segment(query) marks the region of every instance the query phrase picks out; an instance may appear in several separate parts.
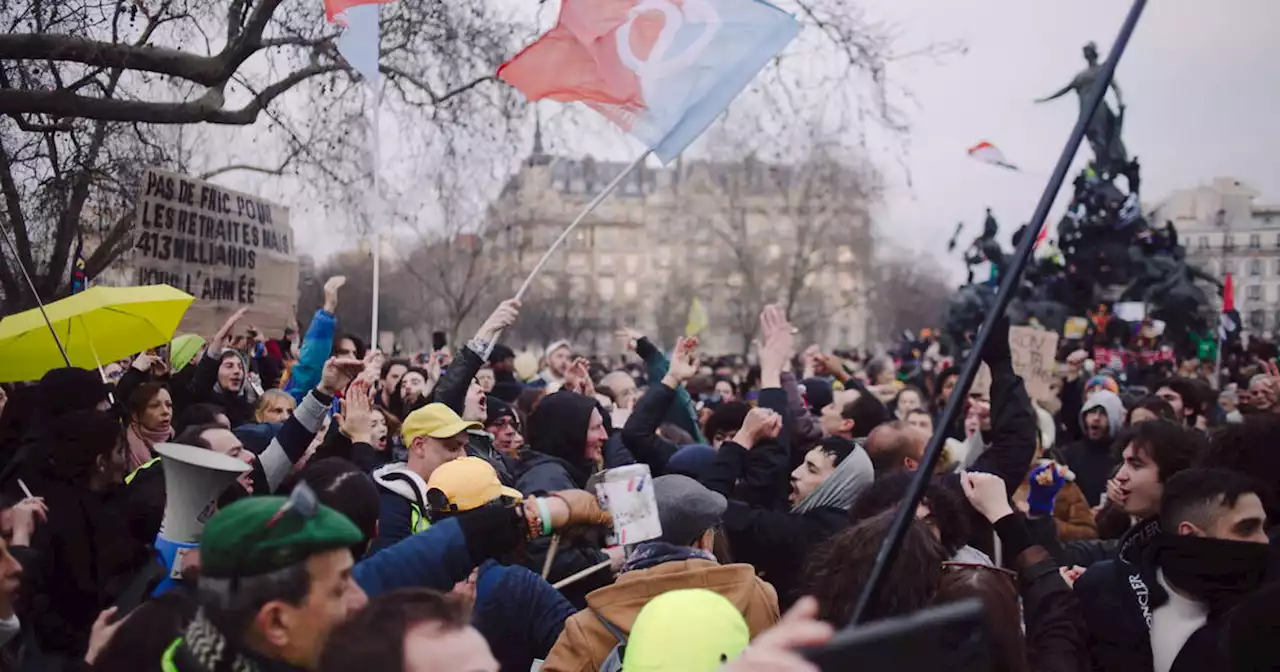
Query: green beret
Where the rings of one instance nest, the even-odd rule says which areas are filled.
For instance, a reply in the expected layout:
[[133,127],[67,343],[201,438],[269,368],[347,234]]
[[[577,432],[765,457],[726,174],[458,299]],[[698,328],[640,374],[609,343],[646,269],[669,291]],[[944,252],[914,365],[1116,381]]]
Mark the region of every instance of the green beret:
[[270,528],[265,527],[288,500],[283,496],[253,496],[238,501],[217,512],[206,524],[200,541],[201,573],[209,577],[253,576],[263,574],[296,564],[315,554],[356,544],[363,540],[363,534],[346,516],[324,505],[318,505],[315,516],[307,518],[296,511],[288,511]]

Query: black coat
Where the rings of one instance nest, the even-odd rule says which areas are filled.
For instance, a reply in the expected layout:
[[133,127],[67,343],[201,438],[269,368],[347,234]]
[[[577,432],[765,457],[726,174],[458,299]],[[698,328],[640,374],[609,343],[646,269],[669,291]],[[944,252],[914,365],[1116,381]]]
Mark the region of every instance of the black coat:
[[[1121,540],[1117,558],[1093,564],[1076,582],[1074,587],[1089,634],[1089,647],[1094,669],[1106,672],[1143,672],[1154,669],[1150,635],[1151,613],[1168,601],[1168,595],[1157,579],[1157,567],[1146,550],[1148,543],[1161,532],[1158,519],[1150,519],[1133,527]],[[1215,669],[1220,661],[1219,642],[1225,620],[1222,615],[1210,613],[1208,622],[1187,639],[1174,662],[1170,672],[1188,672]]]
[[780,413],[785,429],[780,435],[780,442],[763,442],[749,451],[731,441],[722,444],[715,461],[702,480],[703,484],[729,498],[728,507],[723,517],[722,528],[727,535],[733,561],[752,564],[760,575],[776,588],[780,606],[784,609],[797,599],[807,557],[812,549],[848,525],[848,511],[837,508],[817,508],[801,514],[791,512],[784,499],[788,484],[790,414],[784,392],[776,387],[760,391],[760,405]]
[[993,526],[1003,543],[1011,568],[1017,572],[1025,626],[1025,638],[1028,668],[1037,672],[1083,672],[1089,669],[1086,628],[1076,596],[1060,575],[1058,565],[1038,541],[1046,531],[1051,538],[1055,529],[1050,518],[1025,522],[1019,514],[1010,514],[1001,519]]
[[31,628],[44,654],[63,654],[78,658],[85,652],[91,627],[99,612],[111,604],[134,574],[150,557],[147,547],[137,541],[130,531],[123,490],[92,494],[83,486],[45,480],[31,486],[45,499],[49,509],[48,521],[37,526],[31,547],[41,560],[36,566],[25,567],[22,583],[23,610],[18,616]]
[[[1035,415],[1023,381],[1013,370],[1010,359],[986,360],[992,372],[991,397],[992,427],[989,433],[990,445],[973,463],[969,470],[997,475],[1005,482],[1007,492],[1011,498],[1026,476],[1035,453],[1037,427]],[[969,544],[990,555],[994,552],[994,535],[990,522],[969,506],[970,528]],[[959,473],[951,473],[940,477],[941,482],[954,491],[963,502],[965,498]]]

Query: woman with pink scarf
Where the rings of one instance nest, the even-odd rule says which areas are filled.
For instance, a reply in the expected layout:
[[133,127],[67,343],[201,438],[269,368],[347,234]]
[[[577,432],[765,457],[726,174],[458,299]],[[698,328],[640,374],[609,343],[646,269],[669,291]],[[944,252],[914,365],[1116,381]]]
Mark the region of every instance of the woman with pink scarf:
[[129,447],[128,456],[128,469],[130,473],[155,457],[152,448],[155,444],[165,442],[174,437],[174,431],[172,427],[173,409],[172,399],[164,383],[150,382],[139,386],[129,397],[129,425],[126,435]]

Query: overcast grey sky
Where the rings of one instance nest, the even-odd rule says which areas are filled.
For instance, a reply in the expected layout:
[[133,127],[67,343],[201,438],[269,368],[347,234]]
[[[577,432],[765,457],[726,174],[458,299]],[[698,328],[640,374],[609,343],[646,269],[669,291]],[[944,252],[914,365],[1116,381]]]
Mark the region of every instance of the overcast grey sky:
[[[1105,57],[1130,3],[1123,0],[1019,1],[860,0],[871,14],[899,25],[907,44],[963,39],[968,50],[941,63],[906,63],[890,71],[918,98],[902,164],[910,171],[911,187],[893,154],[902,150],[881,142],[879,166],[889,175],[891,188],[881,219],[882,230],[898,231],[896,244],[941,255],[957,221],[966,221],[965,242],[976,234],[985,206],[992,206],[1006,236],[1030,216],[1078,111],[1075,94],[1040,106],[1031,102],[1064,86],[1084,65],[1080,47],[1093,39]],[[1128,107],[1123,135],[1129,151],[1143,162],[1143,202],[1156,203],[1171,190],[1207,182],[1217,175],[1233,175],[1260,189],[1264,200],[1280,200],[1280,138],[1275,121],[1280,99],[1280,43],[1273,32],[1280,23],[1280,3],[1273,0],[1152,0],[1148,5],[1116,75]],[[965,148],[983,139],[996,143],[1010,161],[1026,168],[1027,176],[983,165],[966,157]],[[1090,155],[1086,144],[1075,157],[1077,170]],[[1062,193],[1050,221],[1055,223],[1067,196]]]
[[[892,24],[901,37],[900,48],[906,52],[932,42],[962,41],[967,51],[938,60],[916,59],[893,63],[888,74],[915,97],[906,107],[912,130],[905,136],[889,137],[870,128],[870,155],[887,177],[889,190],[877,223],[893,245],[945,259],[945,245],[958,221],[966,221],[965,243],[976,234],[986,205],[992,207],[1006,236],[1028,219],[1079,108],[1074,93],[1042,106],[1031,102],[1062,87],[1085,65],[1080,48],[1093,39],[1105,58],[1130,3],[1125,0],[854,0],[866,8],[868,20]],[[1280,201],[1280,137],[1273,120],[1280,107],[1280,43],[1273,35],[1280,22],[1280,0],[1151,0],[1117,75],[1128,107],[1123,135],[1129,151],[1143,162],[1143,201],[1152,205],[1173,189],[1209,182],[1216,175],[1232,175],[1259,188],[1265,200]],[[548,137],[551,151],[580,157],[587,152],[619,161],[634,156],[639,144],[614,127],[553,103],[543,103],[543,117],[567,115],[579,120],[560,137]],[[995,143],[1025,173],[1013,173],[968,159],[965,149],[983,139]],[[305,250],[323,256],[351,242],[340,236],[301,236]],[[292,204],[299,210],[295,225],[308,228],[305,204]],[[1077,171],[1090,154],[1086,144],[1076,156]],[[1055,224],[1066,199],[1061,197],[1049,219]],[[554,20],[554,12],[543,11],[543,29]]]

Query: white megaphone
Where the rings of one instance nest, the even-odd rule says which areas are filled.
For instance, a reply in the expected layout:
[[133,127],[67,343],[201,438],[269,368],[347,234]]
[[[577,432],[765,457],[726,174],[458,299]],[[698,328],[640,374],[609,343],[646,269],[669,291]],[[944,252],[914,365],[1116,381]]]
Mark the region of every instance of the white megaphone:
[[191,549],[196,548],[206,522],[216,511],[218,499],[237,477],[252,469],[249,465],[235,458],[203,448],[171,443],[158,443],[153,448],[161,457],[161,465],[165,473],[166,503],[162,525],[153,544],[168,575],[152,594],[158,595],[168,591],[181,579],[182,559]]

